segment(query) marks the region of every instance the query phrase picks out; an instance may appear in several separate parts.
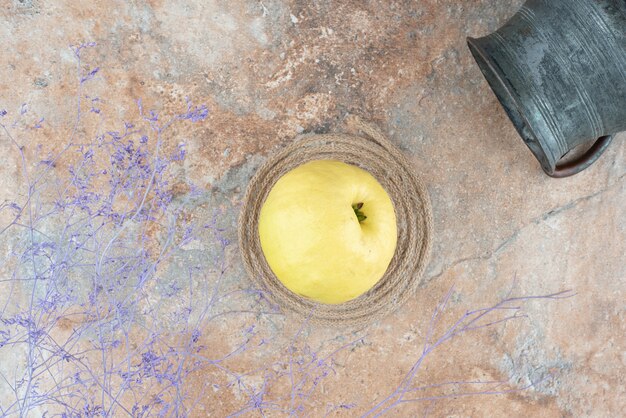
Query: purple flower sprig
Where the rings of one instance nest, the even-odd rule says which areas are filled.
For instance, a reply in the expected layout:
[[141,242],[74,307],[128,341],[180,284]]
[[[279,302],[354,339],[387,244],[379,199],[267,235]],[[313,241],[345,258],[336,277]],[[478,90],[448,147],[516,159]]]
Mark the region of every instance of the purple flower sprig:
[[[214,368],[247,350],[254,331],[233,352],[213,358],[208,352],[202,329],[232,312],[221,303],[236,291],[224,287],[224,277],[229,273],[225,254],[231,246],[216,210],[210,222],[190,222],[194,204],[185,197],[176,199],[172,191],[173,179],[172,168],[186,159],[185,144],[179,144],[170,156],[163,153],[163,135],[173,124],[202,122],[208,116],[208,108],[187,102],[186,108],[163,122],[156,110],[145,111],[139,101],[140,120],[124,123],[122,129],[94,133],[92,139],[77,141],[76,132],[89,128],[82,116],[83,98],[91,109],[105,102],[84,93],[100,69],[84,70],[80,57],[84,49],[96,46],[91,42],[72,47],[77,61],[76,116],[67,141],[58,152],[42,157],[37,164],[32,164],[23,144],[34,142],[36,138],[21,139],[14,131],[17,124],[7,125],[0,120],[0,131],[12,142],[22,161],[21,199],[0,203],[0,212],[9,223],[0,226],[3,250],[10,256],[3,264],[0,297],[0,359],[15,359],[16,369],[0,363],[0,416],[50,414],[67,417],[133,415],[179,416],[188,414],[203,394],[191,395],[188,379],[199,370]],[[236,313],[252,320],[259,315],[276,313],[256,289],[239,289],[240,294],[249,294],[249,308]],[[213,259],[203,265],[192,263],[177,267],[195,240],[214,249]],[[105,123],[104,109],[100,107],[90,113]],[[204,194],[196,185],[190,185],[195,198]],[[29,107],[22,105],[17,122]],[[214,278],[212,284],[205,279],[210,273]]]
[[[505,298],[490,306],[478,309],[468,310],[445,331],[436,338],[435,331],[455,289],[451,288],[444,298],[436,307],[429,323],[421,354],[407,373],[397,388],[362,415],[362,417],[378,417],[390,413],[400,406],[407,404],[420,402],[433,404],[441,400],[482,395],[496,395],[523,391],[536,386],[546,381],[551,375],[522,387],[506,387],[508,381],[454,381],[434,384],[420,385],[416,384],[417,376],[428,356],[446,344],[466,334],[507,322],[528,317],[523,311],[521,305],[533,300],[558,300],[570,298],[576,294],[569,290],[541,296],[529,296],[511,297],[511,291]],[[438,389],[443,389],[448,391],[429,394]]]

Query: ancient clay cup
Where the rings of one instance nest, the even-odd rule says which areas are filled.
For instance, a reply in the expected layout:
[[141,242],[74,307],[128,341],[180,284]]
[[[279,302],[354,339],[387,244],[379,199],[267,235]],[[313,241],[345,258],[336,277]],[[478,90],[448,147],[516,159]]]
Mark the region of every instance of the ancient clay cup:
[[[626,0],[528,0],[508,22],[494,33],[478,39],[467,38],[468,45],[483,74],[520,135],[540,163],[544,171],[552,177],[566,177],[580,172],[597,160],[610,143],[615,133],[626,130]],[[563,158],[569,152],[593,144],[586,152],[572,160],[570,156]]]

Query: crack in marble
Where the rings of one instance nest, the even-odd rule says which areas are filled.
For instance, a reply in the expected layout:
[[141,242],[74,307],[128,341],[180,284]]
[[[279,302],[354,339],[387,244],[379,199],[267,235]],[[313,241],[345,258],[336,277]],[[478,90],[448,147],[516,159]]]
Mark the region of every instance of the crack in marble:
[[442,276],[443,274],[459,265],[469,262],[480,261],[487,261],[499,254],[507,247],[511,244],[516,241],[522,232],[533,225],[537,225],[549,219],[572,209],[582,203],[593,199],[623,184],[623,179],[626,178],[626,172],[615,181],[598,191],[594,193],[580,197],[571,201],[564,205],[557,207],[546,212],[539,216],[534,218],[529,222],[513,231],[509,236],[493,249],[484,252],[478,255],[468,257],[464,257],[447,264],[437,273],[426,278],[424,285]]

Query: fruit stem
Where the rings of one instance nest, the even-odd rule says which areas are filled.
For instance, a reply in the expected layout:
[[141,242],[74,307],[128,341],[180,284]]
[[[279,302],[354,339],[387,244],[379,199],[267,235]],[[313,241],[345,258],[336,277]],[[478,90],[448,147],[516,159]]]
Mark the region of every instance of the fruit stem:
[[361,210],[363,206],[363,202],[358,202],[360,203],[353,204],[352,207],[357,218],[359,222],[360,223],[367,219],[367,215],[366,217]]

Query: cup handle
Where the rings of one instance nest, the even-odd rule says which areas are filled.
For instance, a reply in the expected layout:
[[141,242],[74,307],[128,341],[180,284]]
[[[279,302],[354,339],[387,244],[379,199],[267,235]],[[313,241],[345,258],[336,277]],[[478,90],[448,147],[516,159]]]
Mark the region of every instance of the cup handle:
[[545,171],[550,176],[556,178],[562,178],[571,176],[580,172],[587,168],[597,160],[607,148],[613,139],[613,135],[599,137],[594,144],[586,153],[576,160],[559,165],[556,166],[553,172]]

